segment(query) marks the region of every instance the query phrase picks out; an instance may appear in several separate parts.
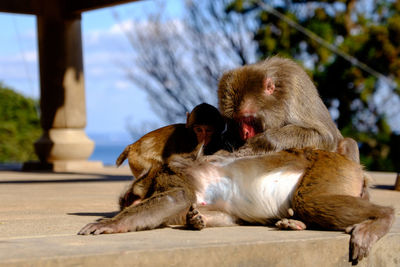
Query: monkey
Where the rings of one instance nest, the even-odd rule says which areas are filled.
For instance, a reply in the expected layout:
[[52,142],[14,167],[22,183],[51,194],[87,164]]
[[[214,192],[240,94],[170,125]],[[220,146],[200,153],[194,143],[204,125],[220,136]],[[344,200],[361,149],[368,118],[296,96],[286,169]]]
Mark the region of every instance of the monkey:
[[209,155],[213,154],[222,148],[221,134],[225,128],[225,122],[218,110],[213,106],[206,103],[202,103],[194,108],[191,113],[187,113],[186,128],[192,129],[196,136],[197,143],[195,147],[199,144],[203,143],[203,152],[205,155]]
[[[126,232],[152,229],[164,226],[172,219],[185,217],[192,204],[196,202],[195,188],[195,184],[187,180],[179,168],[175,168],[166,163],[161,165],[160,168],[153,168],[145,174],[152,183],[147,192],[149,196],[137,203],[133,203],[120,211],[117,215],[112,218],[107,218],[95,223],[88,224],[79,231],[78,235],[120,233]],[[180,154],[180,160],[190,163],[194,161],[196,157],[192,153]]]
[[146,134],[133,144],[127,146],[116,161],[116,165],[120,166],[127,157],[128,159],[130,168],[133,175],[136,179],[121,196],[119,199],[120,210],[145,198],[152,181],[153,174],[147,175],[150,172],[156,172],[166,161],[172,154],[187,153],[193,151],[199,143],[204,143],[204,154],[208,155],[214,153],[222,148],[221,133],[225,127],[225,123],[217,108],[207,103],[203,103],[196,106],[187,116],[186,124],[174,124],[163,127]]
[[336,151],[337,152],[342,155],[343,155],[357,163],[361,163],[360,162],[359,150],[357,142],[354,139],[347,137],[340,140],[339,140]]
[[235,145],[235,153],[239,155],[250,155],[259,151],[278,151],[291,148],[299,148],[312,147],[330,151],[336,151],[338,143],[343,137],[333,121],[327,108],[322,101],[314,84],[303,68],[292,60],[275,56],[258,63],[243,66],[224,73],[220,79],[218,89],[219,110],[228,123],[228,132],[225,136],[226,142]]
[[[312,147],[330,151],[335,151],[346,156],[357,163],[360,163],[359,152],[357,142],[351,138],[344,138],[334,123],[326,107],[319,96],[316,88],[310,78],[301,66],[291,60],[275,56],[255,64],[244,66],[227,72],[222,75],[218,87],[219,109],[228,123],[228,129],[224,134],[225,149],[233,152],[236,156],[249,155],[270,151],[278,151],[291,148],[297,148]],[[365,189],[371,180],[365,172]],[[364,190],[363,197],[369,198],[368,191]]]
[[116,161],[116,165],[119,166],[128,158],[130,168],[132,173],[135,178],[139,178],[149,171],[155,161],[162,163],[172,154],[191,152],[199,143],[204,142],[205,147],[203,152],[207,155],[218,151],[220,143],[218,138],[224,128],[224,122],[218,110],[214,107],[206,103],[202,103],[194,108],[191,113],[187,113],[187,120],[186,124],[174,124],[163,127],[146,134],[133,144],[128,145],[120,155]]
[[390,230],[394,220],[394,208],[374,204],[362,197],[364,184],[363,167],[350,158],[335,152],[311,148],[304,148],[268,152],[258,155],[238,157],[232,154],[209,158],[193,153],[186,155],[172,155],[168,162],[155,174],[152,194],[137,205],[132,205],[124,209],[115,217],[86,225],[77,233],[81,235],[129,232],[165,226],[170,220],[186,214],[186,223],[189,227],[199,230],[206,227],[237,225],[243,222],[266,225],[276,222],[280,229],[295,229],[302,230],[306,228],[332,230],[343,230],[350,235],[350,261],[355,263],[367,256],[373,245]]

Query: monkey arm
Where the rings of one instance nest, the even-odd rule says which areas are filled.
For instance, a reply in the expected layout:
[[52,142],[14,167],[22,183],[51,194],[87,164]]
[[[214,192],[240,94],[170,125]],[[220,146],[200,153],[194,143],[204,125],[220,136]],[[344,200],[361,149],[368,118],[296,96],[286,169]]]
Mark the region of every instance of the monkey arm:
[[165,192],[157,194],[143,201],[136,205],[132,205],[126,208],[114,217],[110,219],[106,219],[99,222],[90,223],[81,229],[78,233],[79,235],[119,233],[149,229],[154,229],[166,223],[171,218],[187,212],[193,200],[189,192],[183,188],[175,188]]
[[256,151],[278,151],[291,148],[298,148],[313,147],[325,150],[332,151],[336,150],[337,145],[332,135],[328,134],[324,135],[314,129],[291,124],[280,128],[269,129],[262,133],[257,135],[254,137],[249,139],[243,147],[239,149],[253,149]]

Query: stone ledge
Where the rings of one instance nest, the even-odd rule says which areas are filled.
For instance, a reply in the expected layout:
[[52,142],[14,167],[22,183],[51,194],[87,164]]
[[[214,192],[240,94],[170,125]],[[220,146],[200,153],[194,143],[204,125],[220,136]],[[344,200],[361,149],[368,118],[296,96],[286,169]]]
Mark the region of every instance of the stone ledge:
[[[70,235],[4,239],[0,241],[0,266],[144,266],[294,266],[322,266],[326,267],[351,266],[348,260],[349,236],[340,232],[312,231],[277,231],[267,227],[231,227],[229,228],[215,228],[205,229],[199,232],[176,229],[160,229],[156,230],[123,234],[92,236],[84,236]],[[390,233],[380,240],[374,247],[368,258],[362,260],[357,266],[383,266],[387,267],[400,265],[400,226],[398,223]]]
[[[340,232],[326,231],[278,231],[273,228],[256,226],[240,227],[211,228],[200,231],[190,231],[177,228],[170,228],[122,234],[91,236],[79,236],[75,234],[86,224],[104,216],[110,216],[118,209],[117,198],[130,182],[131,175],[128,167],[116,169],[108,167],[101,170],[71,173],[31,172],[0,171],[0,266],[194,266],[333,266],[352,266],[348,261],[349,243],[349,235]],[[377,204],[395,206],[397,219],[389,234],[382,238],[374,247],[369,257],[361,261],[358,266],[400,266],[400,192],[393,190],[396,178],[395,173],[371,173],[374,179],[374,185],[371,191],[372,201]]]

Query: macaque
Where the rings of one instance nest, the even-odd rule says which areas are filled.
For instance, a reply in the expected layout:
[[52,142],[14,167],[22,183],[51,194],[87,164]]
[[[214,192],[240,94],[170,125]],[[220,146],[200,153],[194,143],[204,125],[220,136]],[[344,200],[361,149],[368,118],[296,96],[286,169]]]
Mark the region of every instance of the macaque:
[[[163,127],[146,134],[133,144],[127,146],[116,161],[116,165],[120,166],[127,157],[128,159],[130,168],[133,175],[136,179],[126,192],[121,196],[119,201],[121,210],[126,207],[141,200],[146,197],[154,175],[172,154],[188,153],[194,150],[199,143],[204,143],[204,153],[207,155],[214,153],[221,148],[221,133],[224,129],[225,123],[218,110],[213,106],[206,103],[202,103],[194,108],[191,113],[187,113],[187,120],[186,124],[174,124]],[[148,175],[151,171],[153,173]]]
[[214,106],[204,103],[197,106],[193,109],[191,113],[187,113],[186,129],[192,129],[196,137],[197,142],[195,147],[199,144],[203,143],[203,153],[206,155],[210,155],[218,151],[222,147],[221,134],[225,127],[225,122],[218,110]]
[[241,222],[267,225],[274,222],[281,229],[289,229],[302,230],[306,228],[333,230],[343,230],[350,234],[350,260],[354,263],[367,256],[373,244],[388,232],[394,220],[394,208],[376,205],[363,198],[364,178],[362,167],[354,161],[338,153],[309,148],[266,153],[253,156],[236,157],[235,155],[221,155],[210,158],[196,156],[195,152],[185,155],[172,155],[168,163],[155,174],[151,195],[138,204],[134,204],[126,208],[113,218],[88,224],[79,231],[80,235],[111,233],[118,233],[151,229],[163,226],[175,219],[187,215],[186,222],[189,227],[200,230],[205,227],[235,225]]
[[[343,137],[333,122],[328,110],[319,96],[316,88],[307,73],[297,64],[293,61],[275,56],[258,63],[241,67],[224,73],[220,80],[218,89],[219,107],[221,114],[231,123],[227,123],[229,127],[228,143],[241,146],[236,153],[240,155],[249,155],[261,151],[278,151],[290,148],[300,148],[311,147],[331,151],[336,151],[338,142]],[[235,135],[241,140],[236,140]]]

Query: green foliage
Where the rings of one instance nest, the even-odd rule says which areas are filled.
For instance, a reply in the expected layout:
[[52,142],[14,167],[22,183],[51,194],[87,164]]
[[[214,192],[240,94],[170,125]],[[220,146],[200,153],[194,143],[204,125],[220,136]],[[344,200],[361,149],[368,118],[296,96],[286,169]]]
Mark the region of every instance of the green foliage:
[[41,131],[38,113],[37,110],[37,101],[23,96],[6,87],[0,83],[0,162],[20,162],[37,159],[33,147],[33,143],[40,137]]
[[[399,170],[395,160],[399,158],[398,146],[400,137],[391,131],[382,108],[378,107],[374,101],[379,84],[382,80],[333,52],[315,40],[311,39],[267,11],[253,1],[239,0],[233,0],[232,6],[240,2],[240,6],[246,6],[258,11],[258,29],[255,36],[261,58],[278,54],[300,60],[305,60],[313,66],[308,70],[315,82],[324,101],[330,109],[334,103],[339,115],[336,122],[343,135],[355,138],[359,142],[362,162],[371,170]],[[396,86],[390,85],[391,94],[396,97],[400,95],[400,0],[379,0],[375,1],[365,0],[335,1],[294,0],[290,1],[276,1],[279,5],[273,7],[284,15],[320,37],[328,43],[336,46],[342,51],[356,58],[380,73],[396,82]],[[392,111],[400,111],[400,107],[391,107]],[[267,4],[273,5],[274,1],[263,1]],[[366,6],[371,6],[370,12],[366,12]],[[235,9],[238,13],[241,9]]]

